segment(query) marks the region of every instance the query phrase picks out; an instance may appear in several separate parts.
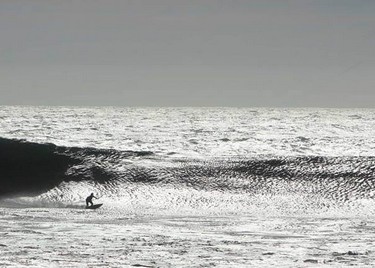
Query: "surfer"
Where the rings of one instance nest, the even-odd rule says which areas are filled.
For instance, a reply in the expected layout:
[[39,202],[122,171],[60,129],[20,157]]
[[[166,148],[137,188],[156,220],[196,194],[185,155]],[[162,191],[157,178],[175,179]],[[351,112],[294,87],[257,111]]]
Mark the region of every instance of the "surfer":
[[97,199],[99,198],[95,197],[93,193],[92,192],[91,195],[86,198],[86,206],[89,207],[89,203],[92,207],[93,205],[92,199],[94,198]]

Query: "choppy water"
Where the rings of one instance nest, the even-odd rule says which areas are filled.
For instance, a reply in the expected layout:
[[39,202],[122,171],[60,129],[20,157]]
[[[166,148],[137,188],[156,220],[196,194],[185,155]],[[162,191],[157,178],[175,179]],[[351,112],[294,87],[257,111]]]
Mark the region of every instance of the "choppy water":
[[373,156],[375,151],[375,110],[369,109],[265,109],[235,108],[81,108],[59,107],[23,107],[1,106],[0,111],[0,137],[19,138],[42,143],[50,142],[58,145],[101,148],[118,150],[151,151],[164,156],[173,154],[186,157],[203,157],[231,156],[246,157],[264,155],[280,156],[308,155],[329,156]]
[[[322,203],[332,202],[339,203],[361,199],[372,199],[374,192],[375,110],[294,109],[178,108],[80,108],[58,107],[8,107],[0,108],[2,147],[3,154],[11,155],[12,162],[5,166],[22,166],[23,174],[18,170],[7,170],[5,181],[20,181],[18,185],[3,185],[2,194],[28,194],[28,190],[40,194],[31,204],[43,203],[51,206],[76,205],[91,191],[98,192],[108,203],[126,203],[137,204],[136,209],[151,206],[154,210],[183,208],[195,210],[214,208],[227,212],[244,211],[254,207],[255,200],[272,200],[275,195],[292,200],[302,199],[307,203],[302,206],[315,208],[311,203],[323,208]],[[301,202],[290,202],[292,208],[301,206]],[[27,142],[9,140],[10,138],[27,140]],[[273,208],[273,200],[266,205]]]
[[[0,259],[5,266],[36,265],[52,265],[73,266],[85,259],[90,267],[98,265],[141,265],[140,258],[145,257],[144,265],[155,267],[174,266],[197,266],[266,265],[279,264],[288,267],[294,264],[305,266],[317,262],[321,264],[358,264],[371,266],[374,255],[370,249],[372,236],[367,224],[373,225],[375,185],[375,109],[284,109],[208,108],[89,108],[55,107],[20,107],[2,106],[0,110],[0,168],[2,184],[0,191],[0,222],[5,240],[0,245],[5,250]],[[91,192],[95,193],[105,205],[98,211],[83,211],[84,199]],[[21,236],[27,236],[33,244],[41,235],[48,247],[24,245]],[[60,254],[50,253],[53,262],[40,257],[48,252],[49,247]],[[69,236],[59,235],[60,243],[54,240],[53,232],[66,232]],[[105,240],[90,239],[94,232]],[[108,251],[94,244],[104,242]],[[268,221],[283,222],[269,227]],[[163,229],[171,231],[169,237],[163,234]],[[342,246],[335,246],[340,240],[347,242]],[[205,253],[199,254],[191,248],[198,248]],[[358,239],[357,243],[352,248],[351,239]],[[205,240],[198,238],[201,223],[201,235]],[[93,231],[84,231],[88,224]],[[162,261],[168,255],[171,261]],[[303,242],[302,251],[297,247]]]

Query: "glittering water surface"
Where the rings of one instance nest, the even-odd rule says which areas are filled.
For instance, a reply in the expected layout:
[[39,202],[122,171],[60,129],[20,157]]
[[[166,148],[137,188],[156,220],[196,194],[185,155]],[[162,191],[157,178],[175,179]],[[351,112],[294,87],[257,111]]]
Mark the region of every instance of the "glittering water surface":
[[49,142],[61,145],[103,148],[113,148],[119,150],[152,151],[166,155],[173,154],[198,157],[229,156],[288,155],[312,155],[341,156],[374,155],[375,147],[375,110],[369,109],[262,109],[236,108],[94,108],[44,107],[23,107],[1,106],[0,111],[0,137],[24,138],[30,141]]
[[[42,267],[60,266],[65,267],[133,267],[267,267],[271,266],[284,267],[310,267],[322,266],[343,267],[355,265],[362,267],[371,267],[374,263],[375,253],[373,249],[375,245],[375,219],[366,217],[268,217],[246,216],[188,216],[139,217],[132,215],[125,215],[110,220],[93,215],[101,212],[82,212],[57,209],[16,209],[12,211],[1,209],[0,228],[1,241],[0,266],[27,267],[31,266]],[[69,214],[68,219],[63,218],[63,214]]]
[[[82,108],[60,107],[18,107],[2,106],[0,110],[0,137],[20,139],[40,143],[32,145],[40,151],[45,150],[47,142],[57,144],[54,153],[74,160],[59,183],[34,196],[22,196],[0,198],[0,266],[87,267],[103,266],[120,267],[126,266],[145,267],[208,267],[273,266],[290,267],[358,265],[372,267],[375,263],[374,247],[375,207],[375,114],[375,110],[295,109],[177,108]],[[104,207],[94,211],[84,209],[84,198],[92,192],[99,196]],[[26,146],[21,142],[16,142],[16,146]],[[3,183],[8,179],[2,176]]]

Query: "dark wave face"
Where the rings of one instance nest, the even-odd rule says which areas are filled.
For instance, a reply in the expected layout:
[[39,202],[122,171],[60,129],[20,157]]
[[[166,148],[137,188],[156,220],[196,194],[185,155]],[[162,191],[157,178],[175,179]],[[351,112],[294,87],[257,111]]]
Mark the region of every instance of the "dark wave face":
[[372,197],[374,191],[375,157],[287,157],[239,159],[212,159],[208,161],[203,161],[188,159],[162,158],[151,152],[143,152],[108,150],[90,148],[62,147],[51,144],[40,144],[23,141],[0,138],[0,164],[1,180],[0,195],[36,195],[47,191],[65,182],[73,181],[78,182],[87,181],[113,192],[113,187],[121,187],[121,183],[131,184],[136,187],[144,185],[165,186],[202,191],[215,191],[244,194],[255,194],[306,193],[343,201],[351,199]]
[[0,138],[0,172],[2,180],[0,191],[0,196],[11,194],[25,194],[32,195],[44,192],[58,185],[64,181],[69,181],[92,180],[101,183],[117,178],[110,168],[107,169],[106,166],[115,164],[118,159],[125,159],[134,156],[147,156],[150,152],[119,152],[111,150],[100,150],[91,148],[60,147],[53,144],[43,144],[33,143],[21,140],[16,140]]

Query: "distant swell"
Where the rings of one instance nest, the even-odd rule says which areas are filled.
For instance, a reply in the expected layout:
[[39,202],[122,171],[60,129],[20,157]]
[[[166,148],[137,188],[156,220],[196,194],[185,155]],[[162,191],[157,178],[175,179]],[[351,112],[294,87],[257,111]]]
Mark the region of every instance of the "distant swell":
[[143,152],[108,150],[89,148],[62,147],[51,144],[40,144],[23,141],[0,138],[0,168],[2,183],[0,189],[0,196],[13,195],[37,195],[58,186],[63,182],[76,181],[89,181],[114,191],[112,187],[120,187],[121,183],[127,183],[135,186],[140,185],[170,186],[176,189],[182,188],[188,189],[249,194],[260,193],[274,194],[291,193],[307,193],[344,201],[353,198],[373,198],[375,186],[375,157],[271,157],[243,159],[213,159],[205,161],[190,159],[161,158],[151,152]]

